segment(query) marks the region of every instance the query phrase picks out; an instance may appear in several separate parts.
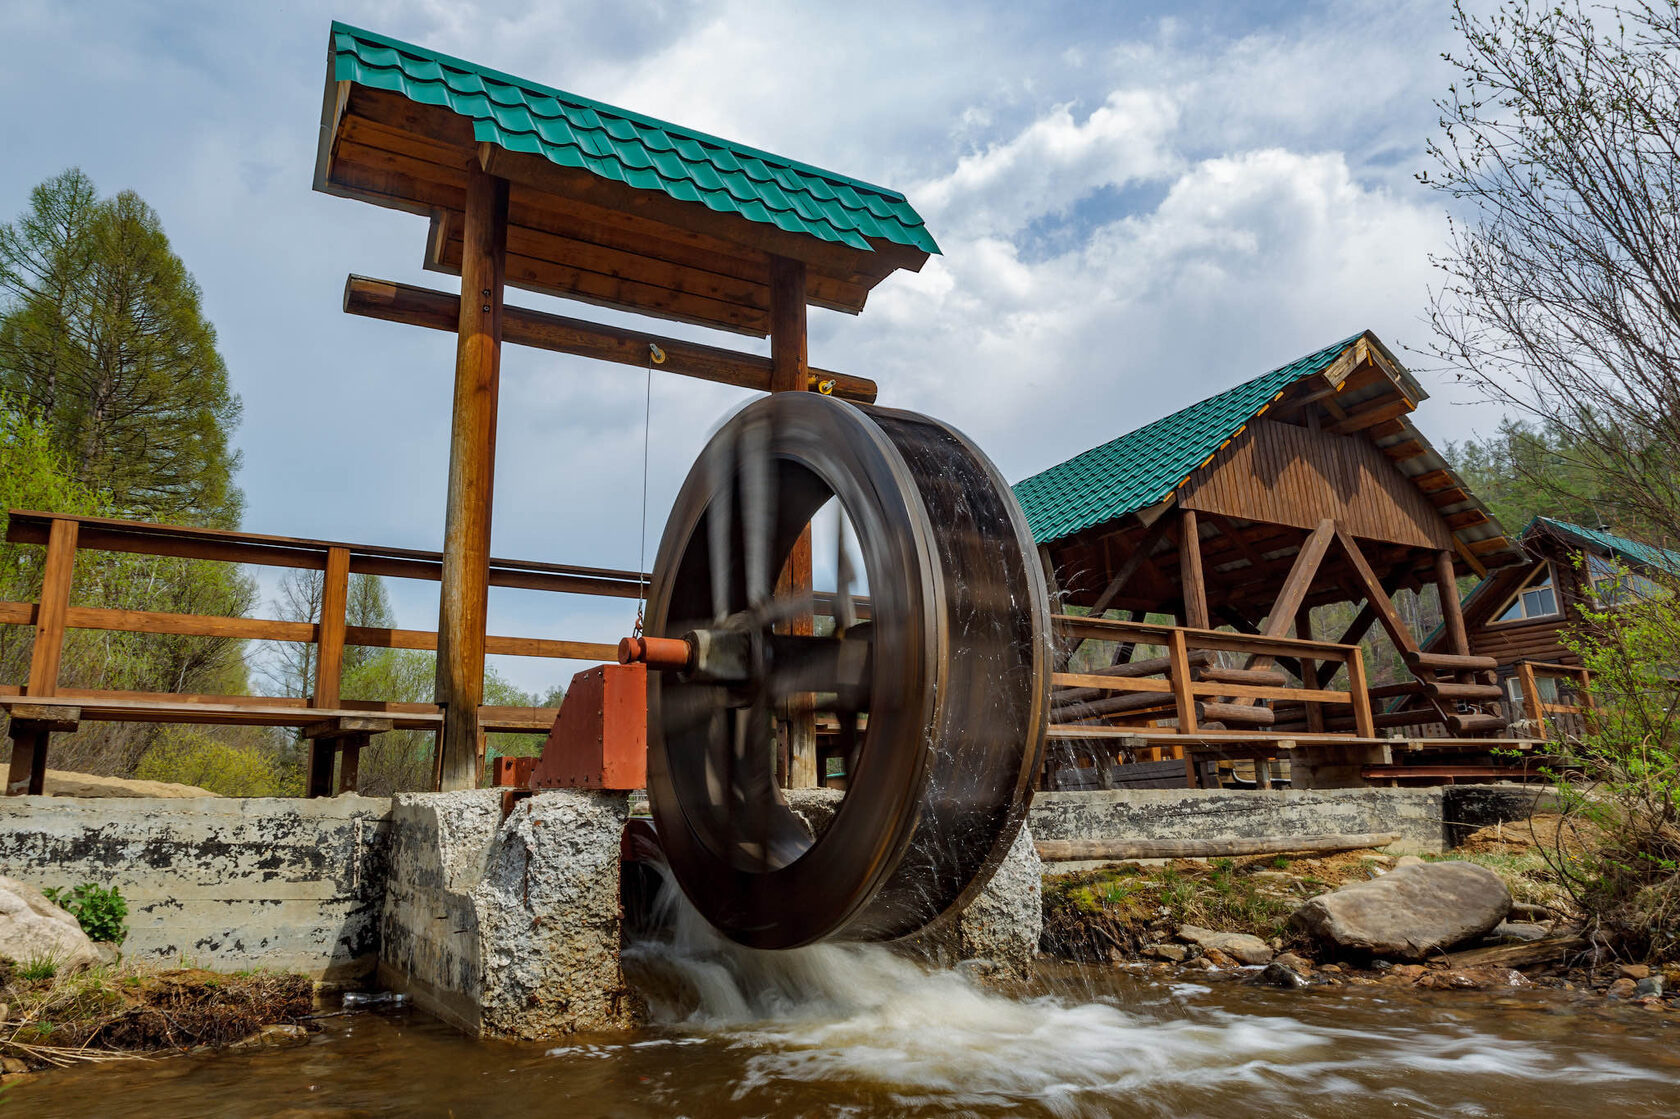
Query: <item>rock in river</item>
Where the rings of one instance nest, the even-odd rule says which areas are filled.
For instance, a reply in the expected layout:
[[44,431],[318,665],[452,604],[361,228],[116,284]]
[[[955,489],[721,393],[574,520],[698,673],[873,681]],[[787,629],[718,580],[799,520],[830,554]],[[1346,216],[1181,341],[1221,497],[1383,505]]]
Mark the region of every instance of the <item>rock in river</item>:
[[1428,953],[1486,933],[1502,921],[1512,905],[1509,891],[1495,873],[1474,864],[1451,861],[1401,866],[1378,878],[1353,883],[1306,901],[1293,918],[1310,933],[1345,949],[1408,959],[1421,959]]
[[1239,933],[1218,932],[1192,925],[1184,925],[1178,931],[1178,939],[1201,946],[1206,951],[1218,951],[1244,964],[1255,966],[1264,966],[1273,958],[1274,952],[1266,942],[1252,935]]
[[62,972],[99,962],[99,954],[75,918],[51,902],[34,886],[0,875],[0,956],[26,963],[35,960],[52,960]]

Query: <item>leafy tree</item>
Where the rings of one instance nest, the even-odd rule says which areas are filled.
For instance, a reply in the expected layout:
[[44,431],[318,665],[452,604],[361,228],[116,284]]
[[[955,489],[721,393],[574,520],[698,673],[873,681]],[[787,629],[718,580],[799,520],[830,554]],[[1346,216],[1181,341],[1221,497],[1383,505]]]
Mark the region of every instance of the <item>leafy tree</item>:
[[209,322],[203,317],[199,287],[171,249],[156,212],[130,190],[102,201],[87,176],[75,168],[35,188],[28,213],[0,230],[0,387],[47,423],[79,482],[108,494],[115,509],[149,519],[237,526],[243,499],[233,480],[239,458],[228,441],[241,413]]
[[[317,649],[312,643],[275,643],[262,672],[282,696],[306,696],[314,692]],[[325,572],[293,568],[282,577],[274,607],[280,620],[314,622],[320,619]],[[379,576],[352,574],[347,585],[346,622],[349,626],[392,628],[395,623],[384,581]],[[345,648],[343,666],[346,678],[380,654],[378,649],[352,645]]]
[[1650,524],[1638,502],[1629,502],[1614,478],[1597,467],[1591,448],[1582,448],[1560,426],[1506,418],[1494,435],[1447,446],[1445,453],[1475,493],[1483,499],[1508,531],[1519,532],[1538,514],[1592,527],[1605,524],[1633,537],[1660,534],[1660,527]]
[[1436,353],[1491,397],[1527,414],[1670,541],[1680,536],[1680,157],[1680,0],[1633,0],[1619,5],[1549,4],[1512,0],[1486,15],[1471,15],[1456,2],[1453,21],[1465,38],[1463,51],[1445,56],[1459,72],[1440,108],[1442,136],[1429,147],[1435,170],[1420,177],[1460,206],[1448,253],[1436,261],[1446,278],[1432,309]]

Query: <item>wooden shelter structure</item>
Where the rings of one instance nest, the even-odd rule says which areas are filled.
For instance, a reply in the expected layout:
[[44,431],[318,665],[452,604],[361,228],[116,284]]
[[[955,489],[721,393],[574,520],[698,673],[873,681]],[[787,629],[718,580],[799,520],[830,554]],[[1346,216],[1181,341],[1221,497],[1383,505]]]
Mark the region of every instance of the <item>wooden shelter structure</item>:
[[[40,791],[49,736],[91,719],[296,725],[316,740],[308,782],[311,793],[329,791],[335,748],[354,788],[354,747],[393,725],[439,727],[438,787],[455,790],[478,783],[486,729],[548,731],[554,711],[504,712],[482,706],[486,652],[613,659],[612,646],[486,636],[488,587],[501,584],[637,598],[646,575],[494,559],[490,551],[501,346],[507,342],[771,392],[815,390],[865,402],[875,399],[875,383],[808,364],[807,306],[858,314],[875,286],[898,269],[918,270],[937,246],[912,206],[897,192],[336,22],[331,26],[314,188],[425,217],[424,264],[431,270],[460,277],[460,294],[351,275],[343,292],[346,312],[457,333],[444,540],[441,553],[15,512],[7,537],[46,546],[46,583],[39,603],[0,603],[0,622],[34,627],[35,654],[28,681],[0,689],[14,744],[9,792]],[[304,699],[59,692],[59,662],[65,629],[80,627],[315,642],[321,648],[315,694]],[[77,549],[98,548],[315,569],[325,572],[322,617],[311,624],[86,609],[69,606]],[[436,702],[410,711],[339,702],[337,670],[345,643],[438,650]],[[345,582],[353,571],[441,581],[438,631],[348,631],[344,624]],[[504,304],[508,286],[638,314],[769,340],[769,357]],[[795,711],[783,730],[789,783],[816,785],[813,720]],[[810,587],[809,532],[781,575],[784,585]]]
[[[1457,579],[1522,563],[1522,552],[1409,418],[1426,392],[1375,335],[1364,331],[1026,478],[1015,486],[1064,607],[1085,611],[1090,621],[1068,625],[1053,721],[1059,738],[1131,730],[1150,740],[1166,737],[1267,753],[1280,742],[1372,742],[1383,729],[1435,722],[1450,739],[1477,738],[1504,732],[1493,660],[1472,650],[1458,604]],[[1392,603],[1395,592],[1434,585],[1448,607],[1441,647],[1426,649]],[[1370,688],[1364,680],[1356,645],[1373,626],[1381,626],[1405,660],[1411,680]],[[1162,614],[1203,644],[1203,656],[1133,658],[1139,643],[1170,647],[1160,634],[1148,641],[1139,624]],[[1311,608],[1343,602],[1359,604],[1350,626],[1335,635],[1312,632]],[[1113,661],[1068,673],[1077,645],[1107,634]],[[1154,676],[1180,674],[1195,704],[1187,709]],[[1249,658],[1237,667],[1207,655],[1222,649]],[[1335,694],[1326,690],[1346,665],[1348,684]],[[1235,649],[1232,634],[1267,643]],[[1289,649],[1287,639],[1321,646]],[[1400,699],[1393,711],[1370,707]]]
[[[872,383],[810,372],[805,311],[809,304],[857,314],[875,285],[899,268],[918,269],[937,246],[902,194],[357,29],[334,23],[314,185],[320,190],[426,216],[425,267],[462,277],[453,324],[445,295],[350,279],[345,309],[424,326],[457,330],[458,343],[441,592],[437,700],[443,711],[442,786],[455,789],[476,783],[500,351],[505,336],[556,350],[644,366],[661,352],[673,371],[768,391],[823,389],[872,400]],[[771,340],[770,360],[503,307],[506,286]],[[814,740],[809,725],[793,730],[801,784],[815,784]],[[810,586],[809,536],[782,576],[795,585]]]

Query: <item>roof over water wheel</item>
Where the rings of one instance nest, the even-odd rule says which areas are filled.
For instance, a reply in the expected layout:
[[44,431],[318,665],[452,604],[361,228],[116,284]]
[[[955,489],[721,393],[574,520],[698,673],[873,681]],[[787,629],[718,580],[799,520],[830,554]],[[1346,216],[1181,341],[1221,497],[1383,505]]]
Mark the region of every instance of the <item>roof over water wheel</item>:
[[1498,566],[1519,560],[1515,549],[1493,516],[1410,421],[1409,415],[1428,394],[1373,333],[1365,331],[1329,345],[1089,450],[1015,484],[1013,488],[1038,543],[1049,544],[1118,523],[1135,514],[1144,516],[1174,497],[1182,486],[1261,416],[1310,406],[1325,411],[1327,428],[1339,434],[1364,433],[1423,494],[1448,523],[1460,554],[1475,558],[1472,566]]
[[770,257],[781,256],[806,262],[809,303],[854,314],[861,310],[872,287],[898,268],[917,270],[938,248],[915,209],[898,192],[336,22],[332,25],[315,186],[321,190],[426,215],[432,220],[424,264],[434,270],[459,274],[466,175],[475,166],[510,181],[507,283],[616,308],[760,336],[768,333]]

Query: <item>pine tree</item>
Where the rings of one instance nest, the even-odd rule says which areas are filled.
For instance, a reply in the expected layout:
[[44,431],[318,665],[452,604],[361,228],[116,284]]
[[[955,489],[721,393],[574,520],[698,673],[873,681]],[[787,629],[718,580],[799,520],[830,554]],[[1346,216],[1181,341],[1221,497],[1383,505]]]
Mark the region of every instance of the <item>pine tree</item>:
[[229,439],[241,413],[211,326],[203,315],[200,288],[171,249],[157,214],[132,191],[101,201],[88,177],[74,168],[34,189],[29,212],[0,230],[0,389],[48,423],[79,482],[107,494],[111,505],[126,514],[160,521],[186,521],[232,528],[240,519],[242,496],[233,481],[239,458]]

